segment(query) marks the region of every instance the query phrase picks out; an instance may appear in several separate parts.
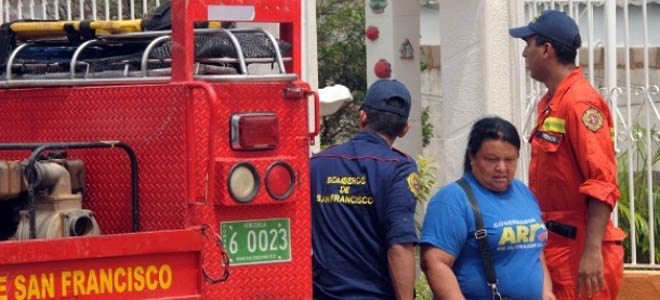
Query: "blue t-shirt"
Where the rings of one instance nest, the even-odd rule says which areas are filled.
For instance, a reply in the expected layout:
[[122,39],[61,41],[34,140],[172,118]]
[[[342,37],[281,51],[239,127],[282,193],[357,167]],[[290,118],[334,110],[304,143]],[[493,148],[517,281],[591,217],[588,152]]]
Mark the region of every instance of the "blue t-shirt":
[[[499,283],[498,287],[502,295],[515,299],[541,299],[542,295],[544,275],[540,255],[547,239],[547,234],[536,199],[528,188],[516,178],[505,192],[493,192],[478,184],[469,171],[464,177],[473,191],[481,210],[485,227],[488,234],[487,239]],[[456,257],[452,270],[456,276],[462,292],[467,299],[480,300],[492,299],[491,292],[486,283],[485,271],[474,234],[476,230],[473,212],[465,193],[456,182],[446,186],[433,196],[428,206],[422,232],[421,243],[436,247]]]
[[311,162],[312,244],[313,250],[314,299],[395,299],[388,267],[387,251],[393,244],[418,243],[414,222],[416,182],[416,164],[410,157],[393,149],[380,136],[362,131],[348,142],[328,149],[312,157]]

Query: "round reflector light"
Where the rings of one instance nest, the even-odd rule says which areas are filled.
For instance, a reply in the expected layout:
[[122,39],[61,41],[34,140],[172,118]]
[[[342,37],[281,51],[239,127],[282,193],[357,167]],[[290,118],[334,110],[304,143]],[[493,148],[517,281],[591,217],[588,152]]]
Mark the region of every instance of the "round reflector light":
[[265,180],[265,185],[270,196],[278,200],[283,200],[290,196],[293,190],[295,181],[295,176],[293,170],[289,164],[281,160],[270,165],[266,171]]
[[252,201],[257,194],[260,184],[258,175],[255,167],[251,164],[247,162],[242,162],[233,166],[230,172],[228,180],[228,187],[230,195],[238,202],[245,203]]

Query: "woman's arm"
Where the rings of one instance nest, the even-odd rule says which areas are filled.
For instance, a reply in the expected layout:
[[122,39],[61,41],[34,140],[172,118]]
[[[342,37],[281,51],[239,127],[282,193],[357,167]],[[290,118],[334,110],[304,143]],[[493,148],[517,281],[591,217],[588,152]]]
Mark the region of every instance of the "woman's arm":
[[450,300],[464,300],[465,298],[461,291],[456,277],[451,268],[455,260],[455,257],[448,253],[438,248],[427,245],[422,245],[421,250],[421,267],[425,274],[435,298],[439,300],[447,299]]
[[543,284],[543,300],[556,300],[556,298],[554,294],[553,293],[553,287],[551,278],[545,260],[544,254],[542,252],[540,255],[540,259],[542,263],[543,271],[544,275]]

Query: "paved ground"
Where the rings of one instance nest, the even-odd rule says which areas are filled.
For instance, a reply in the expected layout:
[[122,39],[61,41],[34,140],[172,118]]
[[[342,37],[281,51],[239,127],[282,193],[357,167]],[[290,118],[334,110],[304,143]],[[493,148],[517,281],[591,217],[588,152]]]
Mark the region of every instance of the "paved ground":
[[660,271],[626,271],[624,274],[624,278],[621,290],[617,298],[620,300],[656,300],[660,299]]

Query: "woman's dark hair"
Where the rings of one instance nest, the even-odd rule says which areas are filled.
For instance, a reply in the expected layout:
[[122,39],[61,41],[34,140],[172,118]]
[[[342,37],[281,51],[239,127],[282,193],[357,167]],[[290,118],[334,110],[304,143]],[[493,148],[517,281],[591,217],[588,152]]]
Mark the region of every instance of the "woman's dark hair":
[[483,143],[487,140],[502,140],[514,145],[518,151],[520,148],[520,139],[517,130],[513,124],[508,121],[496,116],[492,117],[486,117],[479,120],[474,124],[470,133],[464,161],[464,172],[468,172],[471,171],[471,161],[470,156],[474,157],[480,149]]
[[577,50],[581,45],[581,40],[580,35],[577,35],[573,43],[572,47],[567,46],[556,42],[545,37],[541,35],[535,35],[536,39],[535,42],[536,46],[540,46],[546,43],[550,43],[555,50],[556,56],[559,62],[563,65],[574,65],[577,54]]

